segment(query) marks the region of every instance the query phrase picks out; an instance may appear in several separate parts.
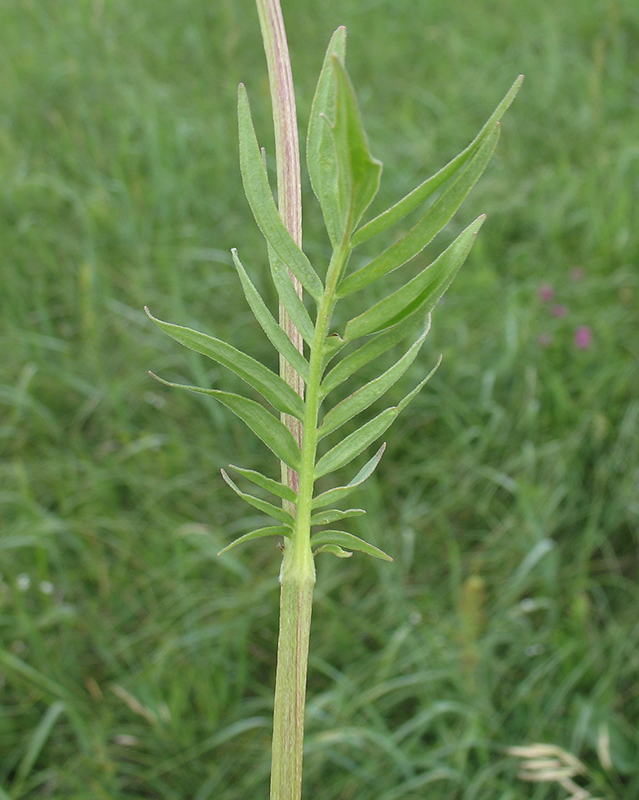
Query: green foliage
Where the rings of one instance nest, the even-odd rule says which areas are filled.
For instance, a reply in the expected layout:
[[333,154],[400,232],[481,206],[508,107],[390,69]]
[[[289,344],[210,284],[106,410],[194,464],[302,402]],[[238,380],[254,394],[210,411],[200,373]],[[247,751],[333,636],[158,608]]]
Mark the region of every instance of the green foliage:
[[[355,273],[344,275],[357,240],[356,227],[378,191],[382,164],[371,156],[355,94],[345,68],[345,29],[335,31],[328,47],[314,97],[308,130],[307,159],[311,182],[320,204],[334,250],[323,281],[283,224],[270,188],[265,162],[255,133],[245,86],[240,85],[238,103],[240,165],[245,193],[257,224],[266,241],[274,284],[281,302],[307,344],[308,357],[297,351],[283,334],[234,251],[232,256],[248,303],[256,319],[278,352],[298,370],[305,382],[304,401],[277,374],[237,348],[210,336],[148,316],[176,341],[232,370],[280,412],[304,422],[302,452],[284,425],[253,400],[216,389],[188,387],[216,398],[238,415],[284,464],[301,473],[301,485],[313,487],[316,481],[348,465],[381,437],[429,378],[432,370],[404,400],[366,420],[318,457],[317,443],[369,409],[398,381],[415,360],[430,328],[430,314],[468,255],[484,216],[469,225],[439,257],[394,291],[346,323],[341,336],[329,330],[337,302],[405,265],[423,250],[452,217],[485,168],[497,143],[499,118],[508,107],[521,82],[519,78],[470,146],[445,168],[375,219],[368,229],[370,236],[401,220],[461,169],[453,184],[426,211],[405,236]],[[422,321],[429,320],[420,336],[391,367],[318,416],[319,402],[349,379],[352,373],[404,339]],[[320,550],[342,556],[349,542],[367,554],[388,557],[349,533],[325,530],[310,539]],[[225,482],[250,505],[296,530],[296,522],[290,513],[240,490],[223,470]],[[362,512],[332,510],[313,515],[309,526],[321,526]],[[289,270],[317,303],[317,314],[312,318],[291,284]],[[282,499],[286,487],[260,475],[260,485]],[[342,359],[334,359],[347,344],[367,336],[366,341]],[[379,458],[354,481],[356,486],[371,474]],[[285,501],[300,506],[301,497],[288,495]],[[260,528],[256,537],[266,535],[275,528]],[[317,499],[314,492],[307,502],[310,508]],[[255,537],[242,535],[236,544]]]
[[[637,3],[502,3],[492,7],[453,0],[367,4],[364,26],[361,0],[330,0],[321,4],[286,4],[301,123],[306,120],[325,45],[337,19],[350,26],[349,64],[374,152],[386,168],[371,216],[386,208],[469,143],[510,75],[526,72],[525,94],[505,117],[499,149],[467,206],[489,215],[415,362],[401,380],[409,387],[442,351],[443,366],[399,419],[377,473],[330,506],[367,508],[342,527],[390,552],[394,565],[354,556],[347,567],[327,557],[318,572],[307,720],[306,782],[309,797],[390,800],[558,800],[559,786],[522,784],[505,746],[552,742],[576,754],[599,779],[590,793],[614,800],[639,797],[636,465],[639,461],[638,243],[633,231],[639,175],[636,86],[639,10]],[[242,3],[188,0],[101,3],[1,3],[2,70],[0,325],[6,346],[0,366],[0,787],[10,799],[225,800],[267,796],[275,638],[277,537],[216,557],[229,540],[263,523],[216,476],[229,459],[276,478],[273,457],[238,419],[205,395],[168,390],[147,376],[147,368],[179,382],[236,389],[241,380],[209,359],[175,345],[139,311],[146,302],[158,316],[216,335],[270,366],[274,352],[248,311],[228,250],[235,244],[272,312],[276,306],[258,229],[247,223],[232,122],[237,82],[262,69],[261,43]],[[321,218],[308,188],[305,250],[319,271],[326,256]],[[485,596],[471,634],[462,623],[462,597],[468,576],[482,578]],[[249,82],[255,121],[269,153],[273,153],[264,80]],[[352,262],[353,272],[410,228],[408,223],[362,245]],[[338,324],[382,298],[373,284],[339,304]],[[395,351],[381,352],[352,375],[355,389],[395,362]],[[570,311],[561,319],[536,297],[543,282]],[[576,352],[572,336],[577,323],[592,326],[593,346]],[[448,242],[472,219],[463,208],[441,237]],[[42,742],[45,714],[60,701],[66,705]],[[435,255],[438,240],[408,267],[412,274]],[[555,543],[542,558],[526,559],[542,538]],[[608,733],[612,768],[598,761]],[[421,331],[407,323],[405,350]],[[348,483],[358,466],[335,477],[335,485]],[[402,398],[400,383],[390,390],[387,406]],[[35,762],[25,755],[37,740],[42,744]],[[18,791],[17,766],[31,767]],[[237,485],[263,490],[240,473]]]
[[312,104],[308,125],[308,132],[306,148],[308,172],[314,192],[319,201],[330,240],[334,248],[340,245],[343,233],[340,217],[339,198],[337,193],[338,181],[338,165],[335,156],[335,145],[326,113],[335,107],[337,95],[333,60],[334,56],[342,64],[345,58],[346,32],[345,27],[340,27],[335,32],[328,46]]

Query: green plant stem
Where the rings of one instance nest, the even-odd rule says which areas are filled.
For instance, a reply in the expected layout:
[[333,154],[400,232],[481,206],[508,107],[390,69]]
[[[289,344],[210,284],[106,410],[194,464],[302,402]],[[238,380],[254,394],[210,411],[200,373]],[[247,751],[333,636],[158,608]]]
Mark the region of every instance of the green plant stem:
[[335,302],[336,285],[348,254],[346,247],[336,253],[329,266],[326,288],[318,312],[309,368],[296,519],[294,533],[285,550],[281,573],[280,622],[275,695],[271,785],[271,800],[299,800],[301,795],[305,700],[310,627],[315,576],[314,561],[310,543],[311,519],[315,463],[318,440],[317,423],[320,401],[320,386],[323,370],[324,347]]
[[270,794],[271,800],[298,800],[301,796],[305,704],[309,641],[313,594],[315,579],[314,561],[310,546],[298,547],[294,544],[285,549],[281,572],[280,623],[278,644],[272,749],[271,784]]

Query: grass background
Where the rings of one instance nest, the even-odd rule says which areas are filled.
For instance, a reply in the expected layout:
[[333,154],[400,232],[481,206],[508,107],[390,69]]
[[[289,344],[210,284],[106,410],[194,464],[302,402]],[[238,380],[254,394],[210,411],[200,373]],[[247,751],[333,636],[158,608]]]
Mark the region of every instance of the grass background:
[[[328,0],[317,4],[284,2],[303,130],[326,42],[338,23],[349,28],[349,62],[375,155],[386,163],[378,211],[441,166],[468,142],[520,71],[525,85],[505,120],[497,156],[444,239],[481,212],[489,215],[468,263],[436,312],[428,342],[396,397],[444,352],[442,368],[396,424],[380,469],[355,498],[371,513],[351,526],[396,556],[392,566],[356,556],[345,563],[326,557],[319,564],[310,671],[305,796],[333,800],[554,800],[567,796],[556,784],[522,784],[504,747],[542,741],[566,748],[587,762],[592,796],[628,800],[639,795],[638,591],[639,385],[638,373],[639,7],[630,0],[594,0],[590,3],[438,0]],[[140,311],[145,303],[160,317],[215,333],[273,364],[274,358],[244,305],[228,252],[234,245],[270,300],[263,247],[240,188],[234,110],[237,82],[247,82],[262,143],[273,153],[266,72],[253,3],[227,0],[77,0],[60,4],[24,0],[0,5],[1,336],[0,389],[0,798],[200,800],[267,797],[279,554],[266,540],[217,559],[219,547],[254,523],[218,476],[227,461],[275,472],[267,455],[231,415],[200,398],[166,390],[147,377],[147,369],[193,381],[228,381],[227,374],[164,338]],[[327,242],[306,180],[305,249],[319,262],[326,258]],[[574,331],[583,324],[593,331],[589,349],[575,348]],[[540,301],[541,285],[553,286],[554,300]]]

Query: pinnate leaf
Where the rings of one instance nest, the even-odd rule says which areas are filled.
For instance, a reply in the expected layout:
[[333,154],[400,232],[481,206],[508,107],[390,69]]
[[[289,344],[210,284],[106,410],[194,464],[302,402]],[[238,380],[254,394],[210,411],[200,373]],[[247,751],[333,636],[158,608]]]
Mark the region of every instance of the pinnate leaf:
[[[325,377],[321,385],[320,392],[322,399],[340,385],[359,369],[382,355],[413,332],[418,320],[423,320],[422,316],[416,319],[416,315],[411,315],[400,323],[372,337],[354,351],[343,358],[335,365]],[[428,315],[426,328],[430,328],[430,315]]]
[[327,545],[336,546],[354,551],[360,551],[377,558],[388,561],[394,561],[391,557],[382,550],[359,538],[349,533],[333,530],[319,532],[311,537],[311,546],[317,546],[322,547]]
[[448,287],[466,258],[486,216],[482,215],[467,227],[441,255],[405,285],[352,320],[345,326],[344,339],[348,341],[379,331],[398,323],[417,310],[424,314],[430,312]]
[[349,463],[361,453],[388,429],[399,413],[397,407],[389,407],[349,435],[320,458],[315,467],[315,477],[318,478],[336,470]]
[[234,465],[229,465],[229,467],[239,474],[259,487],[268,491],[281,499],[291,502],[295,502],[297,498],[295,491],[290,487],[280,482],[268,477],[257,471],[238,467]]
[[238,95],[238,107],[240,158],[240,166],[246,196],[258,226],[269,244],[314,299],[319,303],[323,293],[323,285],[303,251],[297,245],[281,219],[271,191],[258,142],[256,137],[245,87],[240,83]]
[[162,321],[152,316],[149,310],[145,308],[147,315],[167,334],[186,347],[211,359],[233,371],[269,401],[274,408],[302,420],[304,413],[304,405],[299,395],[276,374],[259,362],[231,345],[218,339],[191,329]]
[[303,355],[299,352],[271,314],[256,288],[251,281],[238,256],[237,250],[233,248],[232,253],[233,259],[242,287],[245,297],[256,319],[275,348],[307,382],[309,366]]
[[220,551],[217,555],[222,555],[238,545],[256,539],[271,536],[282,536],[290,538],[292,534],[292,530],[287,526],[267,526],[243,535],[236,539]]
[[268,252],[272,278],[282,304],[286,310],[295,326],[306,343],[311,345],[314,337],[314,327],[309,315],[290,278],[289,272],[284,263],[269,244]]
[[166,385],[176,388],[180,388],[207,395],[212,396],[228,408],[250,428],[278,458],[294,470],[299,470],[300,450],[288,428],[258,403],[243,396],[225,391],[175,383],[162,379],[153,373],[149,373],[155,378]]
[[373,473],[380,461],[386,447],[386,443],[384,443],[373,457],[363,466],[352,480],[347,485],[333,488],[326,491],[315,497],[312,502],[312,509],[328,506],[343,499],[363,483]]
[[404,264],[420,253],[450,220],[481,175],[493,154],[499,137],[499,129],[496,125],[458,178],[428,210],[405,236],[367,264],[343,280],[338,289],[338,296],[343,297],[361,289]]
[[421,335],[398,361],[382,374],[354,392],[327,412],[318,431],[320,438],[334,431],[357,414],[366,409],[396,383],[414,361],[428,333],[428,326]]
[[420,391],[436,371],[440,365],[443,357],[440,355],[435,365],[413,390],[401,400],[397,407],[398,413],[401,413]]
[[520,75],[515,81],[503,99],[472,142],[459,154],[437,173],[422,183],[390,208],[365,224],[353,234],[352,243],[354,247],[392,226],[424,202],[436,191],[470,159],[490,132],[499,121],[514,99],[520,88],[524,77]]
[[436,365],[418,385],[395,406],[388,408],[353,432],[325,454],[317,463],[315,469],[315,477],[318,478],[347,464],[360,454],[365,448],[386,431],[398,416],[419,392],[434,373],[441,362],[441,355]]
[[287,525],[292,526],[294,521],[292,516],[282,508],[274,505],[250,494],[241,491],[228,475],[223,468],[221,473],[224,480],[233,490],[239,496],[243,499],[250,505],[277,520]]

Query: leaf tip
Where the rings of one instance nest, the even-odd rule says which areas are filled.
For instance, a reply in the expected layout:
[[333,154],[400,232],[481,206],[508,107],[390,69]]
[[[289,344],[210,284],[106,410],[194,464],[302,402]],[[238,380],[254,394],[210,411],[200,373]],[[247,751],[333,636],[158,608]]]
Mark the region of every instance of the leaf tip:
[[157,323],[158,321],[152,314],[149,309],[145,304],[144,309],[144,311],[149,319],[152,321]]

